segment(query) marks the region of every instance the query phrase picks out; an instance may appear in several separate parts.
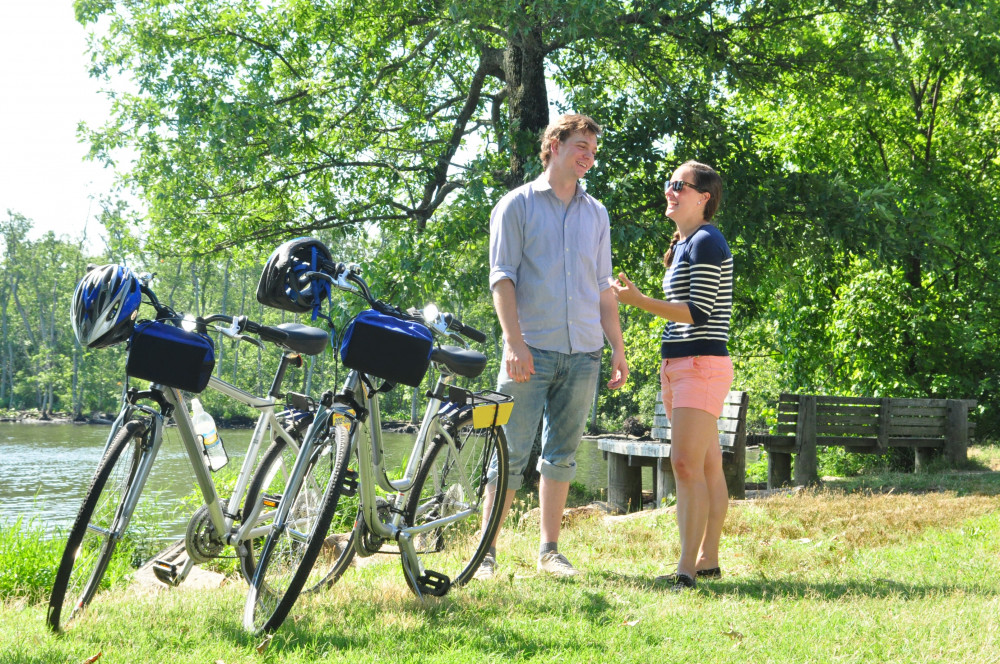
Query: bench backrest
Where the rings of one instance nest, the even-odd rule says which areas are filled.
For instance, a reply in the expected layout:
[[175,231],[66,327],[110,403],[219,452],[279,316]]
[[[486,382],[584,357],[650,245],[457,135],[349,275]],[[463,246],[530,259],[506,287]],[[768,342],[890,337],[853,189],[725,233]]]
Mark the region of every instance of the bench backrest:
[[[723,412],[718,421],[718,425],[720,446],[731,449],[737,446],[740,437],[746,438],[746,417],[748,401],[748,394],[743,391],[730,391],[725,400]],[[657,392],[654,415],[654,422],[651,431],[651,437],[668,443],[671,438],[669,421],[666,416],[661,393]]]
[[[888,444],[895,446],[942,446],[955,422],[955,410],[964,408],[967,412],[975,407],[975,400],[846,397],[782,394],[779,399],[776,430],[778,434],[798,436],[804,433],[803,428],[807,426],[819,445],[838,445],[856,447],[872,445],[884,448]],[[800,407],[808,400],[815,400],[815,421],[803,421]],[[966,418],[967,435],[970,440],[974,437],[975,424]]]

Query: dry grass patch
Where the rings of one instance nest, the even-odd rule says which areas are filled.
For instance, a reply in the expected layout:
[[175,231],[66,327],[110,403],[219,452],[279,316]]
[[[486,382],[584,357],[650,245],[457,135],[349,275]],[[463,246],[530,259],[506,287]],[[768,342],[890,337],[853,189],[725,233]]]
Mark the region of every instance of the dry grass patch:
[[1000,510],[1000,496],[959,496],[952,492],[908,494],[879,493],[851,494],[821,489],[771,497],[765,500],[733,504],[724,529],[723,556],[739,567],[767,577],[779,570],[824,570],[828,573],[837,573],[860,553],[908,543],[933,530],[947,531],[966,521]]
[[[779,539],[827,539],[834,538],[857,547],[875,548],[902,542],[932,528],[946,529],[964,521],[1000,509],[1000,496],[959,496],[952,492],[916,494],[846,494],[839,492],[816,490],[801,492],[794,496],[775,496],[760,502],[757,507],[762,517],[773,524],[773,535]],[[735,505],[727,520],[726,534],[738,535],[745,528],[744,511]]]

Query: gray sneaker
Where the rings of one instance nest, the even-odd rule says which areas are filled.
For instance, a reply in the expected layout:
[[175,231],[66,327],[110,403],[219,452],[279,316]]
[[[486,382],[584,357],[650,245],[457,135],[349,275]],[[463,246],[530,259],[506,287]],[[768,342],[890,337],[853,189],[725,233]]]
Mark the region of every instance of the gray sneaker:
[[563,554],[550,551],[540,556],[538,562],[538,570],[545,572],[554,576],[565,577],[574,576],[580,573],[572,565]]
[[472,578],[476,580],[486,580],[491,579],[495,576],[496,570],[496,560],[494,555],[487,553]]

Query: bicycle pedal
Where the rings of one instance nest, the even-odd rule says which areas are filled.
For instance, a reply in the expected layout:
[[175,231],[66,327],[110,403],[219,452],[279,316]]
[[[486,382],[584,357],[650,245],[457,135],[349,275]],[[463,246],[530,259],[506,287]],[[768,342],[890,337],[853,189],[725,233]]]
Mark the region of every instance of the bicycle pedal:
[[427,570],[424,574],[419,577],[416,581],[421,593],[439,597],[445,595],[449,591],[451,584],[450,578],[446,575],[435,572],[431,570]]
[[341,496],[353,496],[357,493],[359,478],[358,472],[350,469],[347,469],[344,480],[341,486]]
[[262,495],[261,502],[264,507],[272,509],[277,508],[282,498],[282,495],[274,494],[270,494],[264,493]]
[[177,565],[161,560],[155,560],[152,566],[152,570],[155,577],[160,581],[166,585],[174,587],[178,586],[178,569]]

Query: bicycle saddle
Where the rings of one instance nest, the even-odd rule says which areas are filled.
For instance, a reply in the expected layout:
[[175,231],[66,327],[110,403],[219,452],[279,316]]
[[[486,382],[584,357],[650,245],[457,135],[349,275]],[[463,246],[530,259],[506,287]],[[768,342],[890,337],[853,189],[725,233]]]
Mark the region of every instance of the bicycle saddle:
[[454,373],[461,376],[471,378],[479,376],[485,368],[487,363],[487,357],[480,352],[455,346],[440,346],[433,349],[430,356],[432,362],[444,364]]
[[288,336],[280,345],[290,350],[308,355],[317,355],[323,352],[329,342],[329,338],[326,332],[319,328],[297,323],[283,323],[275,327],[285,332]]

